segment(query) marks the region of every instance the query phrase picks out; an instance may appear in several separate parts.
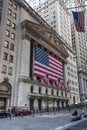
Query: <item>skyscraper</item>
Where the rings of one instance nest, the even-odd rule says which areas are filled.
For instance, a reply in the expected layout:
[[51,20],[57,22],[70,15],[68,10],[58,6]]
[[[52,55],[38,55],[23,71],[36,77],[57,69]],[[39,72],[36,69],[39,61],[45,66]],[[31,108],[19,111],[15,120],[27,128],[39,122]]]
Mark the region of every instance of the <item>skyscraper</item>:
[[[87,20],[86,17],[87,17],[85,8],[84,4],[85,6],[85,0],[79,1],[81,0],[74,0],[76,1],[72,0],[67,0],[65,3],[66,7],[68,8],[72,8],[72,9],[68,9],[68,10],[71,15],[71,23],[72,39],[72,44],[73,48],[76,52],[77,61],[78,71],[79,82],[80,96],[81,100],[83,100],[87,98],[87,48],[86,50],[87,46],[87,29],[86,24]],[[85,9],[85,26],[84,24],[85,28],[85,32],[84,33],[80,32],[77,32],[75,28],[74,22],[72,14],[72,11],[78,11],[76,12],[80,11],[84,11]],[[71,7],[78,7],[79,8],[73,8]],[[80,7],[77,6],[82,6]]]

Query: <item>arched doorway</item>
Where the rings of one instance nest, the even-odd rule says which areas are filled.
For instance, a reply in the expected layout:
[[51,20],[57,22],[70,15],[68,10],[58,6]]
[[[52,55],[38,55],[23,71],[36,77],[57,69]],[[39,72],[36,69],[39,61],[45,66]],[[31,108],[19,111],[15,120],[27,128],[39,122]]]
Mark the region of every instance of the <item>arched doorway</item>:
[[2,109],[7,110],[11,104],[10,105],[11,101],[11,87],[10,83],[9,83],[7,78],[5,78],[3,82],[0,83],[0,109]]

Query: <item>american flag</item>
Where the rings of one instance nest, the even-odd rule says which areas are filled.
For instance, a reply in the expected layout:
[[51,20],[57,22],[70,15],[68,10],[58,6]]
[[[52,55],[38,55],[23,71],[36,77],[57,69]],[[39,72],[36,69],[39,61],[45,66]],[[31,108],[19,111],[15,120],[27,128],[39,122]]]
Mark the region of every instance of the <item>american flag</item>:
[[51,79],[51,81],[56,82],[56,79],[59,78],[60,78],[60,81],[63,82],[64,81],[63,70],[63,63],[62,62],[47,51],[38,46],[35,46],[35,53],[34,68],[34,76],[41,77],[43,80],[46,75],[47,74],[49,78],[49,82]]
[[66,87],[67,91],[70,91],[69,79],[66,84]]
[[45,84],[46,82],[48,85],[49,79],[48,75],[47,73],[44,77]]
[[64,83],[60,81],[60,78],[57,78],[56,83],[56,85],[60,88],[61,88],[63,84]]
[[82,0],[76,0],[80,3],[82,3]]
[[72,12],[73,14],[74,21],[76,30],[79,32],[84,32],[85,22],[85,17],[84,19],[85,15],[85,11],[82,11],[78,12]]

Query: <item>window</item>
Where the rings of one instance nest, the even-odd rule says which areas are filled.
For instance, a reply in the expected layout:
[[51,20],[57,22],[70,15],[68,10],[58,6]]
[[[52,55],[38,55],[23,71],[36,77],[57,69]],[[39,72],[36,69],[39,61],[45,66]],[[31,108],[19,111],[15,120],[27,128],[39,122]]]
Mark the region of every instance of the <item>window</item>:
[[14,51],[14,44],[11,43],[10,48],[10,50]]
[[16,28],[16,24],[14,23],[12,23],[12,28],[15,29]]
[[13,32],[11,35],[11,39],[15,40],[15,34]]
[[10,26],[11,26],[11,22],[8,18],[7,20],[7,25]]
[[14,9],[18,10],[17,9],[17,6],[14,2],[14,6],[13,4]]
[[8,70],[8,74],[11,75],[12,75],[12,67],[9,67]]
[[4,65],[2,67],[2,73],[6,73],[7,69],[7,67],[8,66]]
[[17,17],[17,16],[14,12],[13,14],[13,18],[16,19]]
[[5,30],[7,31],[5,32],[6,36],[10,37],[10,31],[9,30]]
[[9,57],[9,62],[13,62],[13,56],[11,54]]
[[4,46],[5,48],[9,48],[9,42],[7,41],[5,41]]
[[8,13],[11,17],[12,13],[12,10],[8,9]]
[[12,6],[12,0],[9,0],[9,5]]
[[8,54],[5,52],[4,51],[3,60],[7,60],[8,58]]

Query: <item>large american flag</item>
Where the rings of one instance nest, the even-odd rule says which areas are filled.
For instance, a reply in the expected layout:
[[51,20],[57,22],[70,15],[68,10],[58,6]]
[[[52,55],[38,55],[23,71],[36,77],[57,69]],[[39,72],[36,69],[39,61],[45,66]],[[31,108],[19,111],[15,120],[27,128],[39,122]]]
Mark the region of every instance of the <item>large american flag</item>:
[[63,82],[64,82],[63,69],[63,63],[58,59],[53,56],[51,55],[53,54],[51,54],[47,51],[38,46],[35,46],[35,53],[34,68],[34,76],[41,77],[43,80],[46,76],[47,74],[49,78],[49,80],[50,80],[54,82],[56,82],[57,79],[60,78],[60,81]]
[[85,15],[85,11],[82,11],[78,12],[72,12],[73,14],[74,21],[76,30],[79,32],[84,32],[85,28],[85,17],[84,19]]

